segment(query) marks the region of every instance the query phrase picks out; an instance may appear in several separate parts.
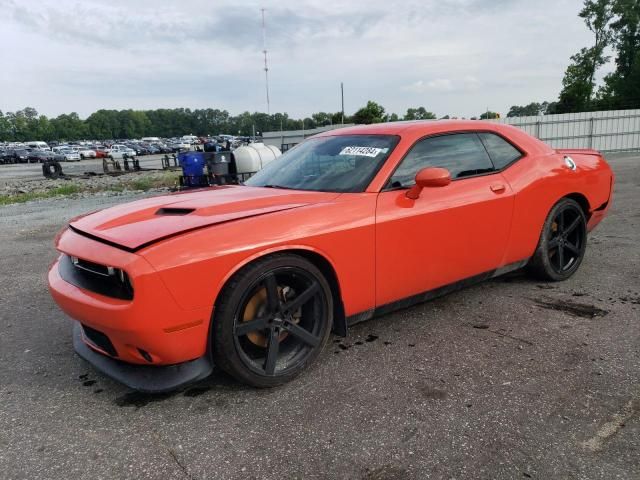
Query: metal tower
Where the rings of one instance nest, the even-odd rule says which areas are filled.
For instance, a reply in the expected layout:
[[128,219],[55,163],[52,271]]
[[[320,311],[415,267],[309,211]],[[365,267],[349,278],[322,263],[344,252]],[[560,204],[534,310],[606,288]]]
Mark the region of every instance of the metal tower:
[[267,113],[270,114],[270,103],[269,92],[268,69],[267,57],[266,38],[265,13],[265,9],[263,8],[261,9],[262,19],[263,46],[264,62],[265,81],[266,93]]

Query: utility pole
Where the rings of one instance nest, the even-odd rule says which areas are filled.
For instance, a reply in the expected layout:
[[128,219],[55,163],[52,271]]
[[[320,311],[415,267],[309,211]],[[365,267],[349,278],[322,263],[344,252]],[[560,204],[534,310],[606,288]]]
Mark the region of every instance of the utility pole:
[[341,111],[342,115],[341,120],[342,125],[344,125],[344,93],[343,82],[341,82]]
[[263,46],[264,62],[265,81],[266,93],[267,113],[270,114],[270,102],[269,93],[268,70],[267,56],[266,37],[265,14],[265,9],[263,8],[261,9],[262,19]]

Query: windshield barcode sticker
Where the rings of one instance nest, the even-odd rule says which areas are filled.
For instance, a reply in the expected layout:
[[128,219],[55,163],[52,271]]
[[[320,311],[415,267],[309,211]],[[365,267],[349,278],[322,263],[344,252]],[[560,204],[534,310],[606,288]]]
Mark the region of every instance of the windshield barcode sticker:
[[388,148],[367,147],[359,146],[349,146],[344,148],[340,151],[339,155],[349,155],[360,156],[375,157],[379,154],[388,152]]

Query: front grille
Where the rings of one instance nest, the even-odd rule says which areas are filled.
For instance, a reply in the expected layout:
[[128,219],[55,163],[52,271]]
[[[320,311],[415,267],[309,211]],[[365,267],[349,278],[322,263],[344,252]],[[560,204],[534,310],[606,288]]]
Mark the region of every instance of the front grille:
[[83,332],[86,338],[93,344],[97,347],[111,356],[116,357],[118,356],[117,352],[115,348],[110,340],[107,335],[86,325],[82,324]]
[[115,269],[103,265],[69,256],[65,254],[61,258],[59,264],[59,272],[63,280],[80,288],[110,297],[125,300],[132,300],[134,292],[131,284],[127,276],[123,273],[122,277],[118,275]]

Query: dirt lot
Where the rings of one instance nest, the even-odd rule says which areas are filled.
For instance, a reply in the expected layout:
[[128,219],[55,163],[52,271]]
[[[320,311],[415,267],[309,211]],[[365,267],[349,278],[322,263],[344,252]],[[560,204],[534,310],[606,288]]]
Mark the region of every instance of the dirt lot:
[[140,196],[124,193],[116,197],[65,198],[0,207],[0,479],[98,478],[175,479],[289,478],[386,479],[459,478],[577,478],[640,479],[640,229],[640,154],[619,154],[608,157],[618,176],[612,215],[590,236],[587,256],[579,272],[568,282],[553,284],[534,282],[517,273],[354,327],[347,339],[334,338],[313,369],[281,389],[256,390],[239,385],[221,373],[176,394],[160,396],[138,395],[100,375],[72,352],[70,321],[57,309],[46,290],[45,273],[55,254],[51,240],[67,219],[80,213]]

